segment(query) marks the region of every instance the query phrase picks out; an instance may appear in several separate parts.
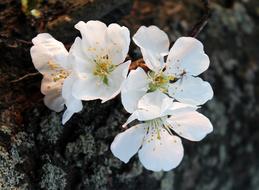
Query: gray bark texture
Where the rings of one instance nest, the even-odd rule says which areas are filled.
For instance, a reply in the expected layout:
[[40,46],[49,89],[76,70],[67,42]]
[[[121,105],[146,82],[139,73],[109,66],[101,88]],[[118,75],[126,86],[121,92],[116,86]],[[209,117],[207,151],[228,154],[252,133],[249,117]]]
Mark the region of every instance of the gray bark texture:
[[[43,103],[40,88],[41,76],[32,74],[20,80],[16,80],[27,74],[36,72],[30,58],[31,39],[39,32],[49,32],[56,38],[64,42],[68,48],[79,33],[74,29],[73,25],[80,20],[98,19],[108,23],[115,22],[128,27],[131,31],[131,36],[142,25],[157,25],[169,35],[170,41],[174,42],[178,37],[188,35],[193,27],[201,18],[204,13],[204,6],[202,1],[182,0],[148,0],[119,0],[69,0],[29,1],[29,6],[22,11],[20,1],[14,0],[1,0],[0,5],[0,160],[0,190],[72,190],[116,189],[182,190],[259,190],[259,70],[258,66],[259,18],[258,0],[246,0],[232,1],[222,0],[209,2],[210,16],[208,23],[199,34],[197,38],[204,43],[205,49],[211,60],[210,68],[201,77],[211,83],[215,94],[213,100],[209,101],[200,111],[212,120],[214,131],[201,142],[191,142],[184,139],[185,156],[179,167],[169,172],[151,172],[143,168],[136,155],[132,158],[128,164],[123,163],[113,156],[109,148],[113,139],[119,132],[123,131],[121,127],[129,115],[123,108],[118,97],[104,104],[99,101],[93,101],[85,102],[83,111],[75,115],[65,126],[60,125],[62,113],[51,112]],[[129,53],[130,57],[135,60],[141,57],[139,49],[132,44]],[[33,8],[39,10],[42,14],[39,19],[32,15],[27,11]]]

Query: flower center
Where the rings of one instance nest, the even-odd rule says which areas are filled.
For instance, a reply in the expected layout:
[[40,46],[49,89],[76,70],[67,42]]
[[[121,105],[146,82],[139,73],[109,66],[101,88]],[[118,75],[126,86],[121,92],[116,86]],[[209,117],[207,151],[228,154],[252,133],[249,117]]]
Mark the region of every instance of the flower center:
[[116,65],[112,64],[112,62],[108,55],[104,55],[106,56],[97,56],[95,60],[94,58],[94,64],[95,62],[96,66],[93,72],[94,75],[99,77],[103,82],[104,84],[108,85],[108,77],[112,71],[116,68]]
[[157,118],[159,119],[155,119],[145,122],[148,124],[149,128],[147,129],[147,133],[148,133],[152,134],[150,136],[151,138],[147,141],[151,141],[155,139],[153,138],[158,138],[156,139],[161,140],[161,134],[160,134],[163,124],[163,118]]
[[69,72],[63,69],[57,64],[52,61],[48,61],[48,65],[50,69],[52,72],[51,71],[51,76],[53,81],[56,82],[62,79],[66,79],[68,77],[69,73]]
[[68,77],[69,74],[70,73],[62,69],[60,70],[59,70],[54,74],[53,79],[54,82],[57,82],[58,80],[65,79]]
[[167,93],[168,89],[168,85],[170,81],[175,79],[175,77],[173,76],[167,76],[162,73],[163,72],[157,73],[156,73],[152,71],[153,72],[149,72],[148,75],[151,81],[149,84],[149,90],[147,91],[152,92],[158,90],[163,91],[161,92]]

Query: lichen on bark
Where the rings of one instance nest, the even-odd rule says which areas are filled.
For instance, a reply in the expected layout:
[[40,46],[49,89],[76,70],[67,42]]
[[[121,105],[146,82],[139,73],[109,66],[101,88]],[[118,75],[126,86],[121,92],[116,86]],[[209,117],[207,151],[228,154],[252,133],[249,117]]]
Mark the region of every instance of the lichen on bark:
[[[215,94],[214,99],[208,102],[201,112],[211,119],[214,127],[213,133],[207,136],[203,141],[196,143],[183,140],[185,151],[185,156],[180,166],[173,171],[153,173],[143,168],[136,155],[132,158],[128,164],[123,163],[113,156],[109,148],[114,137],[123,130],[121,126],[128,117],[120,102],[120,96],[104,104],[99,101],[84,102],[84,110],[77,114],[63,127],[61,123],[62,113],[53,113],[43,105],[42,96],[40,92],[40,74],[17,82],[12,81],[28,73],[36,72],[31,61],[29,51],[31,46],[30,41],[38,32],[48,31],[61,40],[69,47],[77,34],[72,25],[79,20],[100,19],[108,23],[115,21],[130,28],[132,35],[140,25],[156,25],[167,32],[171,41],[175,41],[178,37],[187,35],[190,30],[200,17],[202,7],[199,1],[195,2],[190,0],[181,1],[171,0],[158,1],[136,0],[131,8],[132,0],[114,1],[108,6],[106,1],[99,0],[91,2],[91,6],[86,4],[76,4],[70,8],[72,1],[62,4],[63,1],[54,1],[39,8],[47,18],[41,19],[26,16],[21,12],[20,5],[14,0],[6,0],[0,3],[0,75],[0,188],[4,190],[16,189],[21,190],[27,190],[49,189],[53,190],[66,189],[159,189],[166,190],[179,189],[190,190],[247,189],[256,190],[259,185],[258,174],[259,169],[258,152],[259,141],[258,118],[259,111],[258,102],[259,93],[258,44],[259,27],[256,23],[259,14],[256,6],[257,0],[245,1],[210,1],[211,16],[207,25],[198,37],[204,44],[205,49],[211,60],[210,68],[202,77],[212,84]],[[138,59],[141,55],[138,48],[131,46],[129,54],[133,59]],[[70,15],[71,19],[61,20]],[[106,7],[104,11],[99,7]],[[66,11],[60,11],[65,7]]]

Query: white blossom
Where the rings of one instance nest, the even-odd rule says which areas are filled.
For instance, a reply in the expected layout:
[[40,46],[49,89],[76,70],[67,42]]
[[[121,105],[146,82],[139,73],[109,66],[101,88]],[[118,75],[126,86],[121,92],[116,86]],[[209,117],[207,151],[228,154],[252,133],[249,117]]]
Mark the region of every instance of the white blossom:
[[196,106],[175,102],[170,98],[159,90],[149,93],[143,96],[139,101],[136,109],[125,124],[124,127],[129,123],[136,119],[143,122],[131,127],[125,131],[117,135],[111,145],[111,150],[114,155],[125,163],[127,163],[134,154],[138,152],[139,159],[145,168],[154,171],[158,171],[162,170],[167,171],[172,169],[179,165],[183,157],[184,151],[180,138],[172,133],[173,132],[184,138],[193,141],[201,141],[208,133],[212,132],[213,128],[208,118],[196,111],[197,107]]
[[[121,92],[122,103],[127,111],[131,113],[136,109],[139,99],[148,92],[152,92],[156,90],[159,90],[180,102],[195,105],[202,105],[213,97],[213,91],[209,83],[204,81],[197,76],[209,68],[209,58],[204,52],[202,43],[196,39],[191,37],[182,37],[176,40],[169,52],[169,39],[165,32],[164,32],[155,26],[146,27],[142,25],[133,37],[134,42],[140,47],[145,63],[150,70],[146,74],[143,69],[139,67],[135,70],[131,71],[123,85]],[[168,55],[166,61],[164,61],[166,55]]]
[[104,102],[114,97],[120,93],[122,83],[125,79],[128,72],[130,61],[124,62],[128,52],[130,40],[129,31],[126,27],[122,27],[117,24],[110,24],[108,27],[103,23],[99,21],[89,21],[85,23],[81,21],[74,26],[80,31],[82,38],[77,37],[71,49],[71,53],[73,56],[73,68],[77,74],[75,81],[72,88],[72,92],[75,97],[82,100],[91,100],[100,99]]
[[32,41],[33,45],[30,51],[33,63],[35,67],[43,76],[41,87],[41,92],[45,95],[44,100],[45,105],[52,110],[59,112],[63,110],[65,104],[67,108],[63,115],[62,122],[63,124],[67,122],[74,113],[82,110],[82,105],[81,101],[73,97],[71,93],[72,84],[75,79],[75,75],[72,71],[72,66],[69,60],[69,54],[63,44],[55,39],[48,33],[43,33],[36,36]]

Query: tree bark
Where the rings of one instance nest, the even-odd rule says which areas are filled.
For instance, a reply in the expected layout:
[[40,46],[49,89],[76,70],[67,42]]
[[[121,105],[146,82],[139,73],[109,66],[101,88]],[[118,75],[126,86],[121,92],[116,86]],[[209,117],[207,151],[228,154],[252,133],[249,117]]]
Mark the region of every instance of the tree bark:
[[[36,72],[31,61],[29,50],[31,46],[31,40],[38,32],[48,32],[63,42],[69,47],[78,33],[73,27],[75,23],[81,20],[99,19],[107,23],[117,22],[130,28],[132,36],[140,25],[156,25],[165,30],[172,42],[180,36],[187,35],[202,16],[203,6],[201,2],[188,0],[180,2],[175,0],[153,1],[122,0],[62,1],[54,0],[42,3],[37,2],[32,6],[42,12],[42,17],[36,18],[27,12],[22,12],[20,2],[13,0],[5,0],[0,2],[0,152],[0,189],[7,190],[33,190],[116,189],[158,189],[167,190],[176,189],[180,190],[249,189],[256,190],[259,185],[259,150],[259,129],[257,125],[259,121],[258,96],[259,98],[258,41],[259,28],[257,23],[258,19],[257,0],[246,2],[223,1],[209,3],[212,15],[203,30],[199,33],[198,37],[204,44],[205,50],[210,57],[211,63],[209,70],[201,77],[211,83],[215,94],[213,100],[208,102],[200,111],[211,119],[215,130],[202,141],[196,143],[184,140],[185,156],[179,167],[169,172],[150,172],[143,168],[136,156],[126,165],[113,156],[109,147],[116,134],[124,130],[121,127],[129,115],[123,108],[118,97],[104,104],[99,101],[93,101],[85,102],[83,111],[75,115],[65,126],[60,125],[62,113],[52,112],[45,107],[42,100],[43,96],[40,92],[41,75],[33,74],[21,79],[25,75]],[[141,58],[139,49],[132,45],[129,54],[133,60]]]

